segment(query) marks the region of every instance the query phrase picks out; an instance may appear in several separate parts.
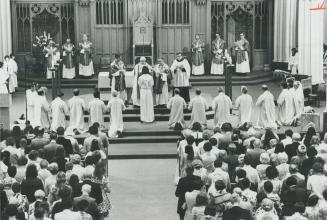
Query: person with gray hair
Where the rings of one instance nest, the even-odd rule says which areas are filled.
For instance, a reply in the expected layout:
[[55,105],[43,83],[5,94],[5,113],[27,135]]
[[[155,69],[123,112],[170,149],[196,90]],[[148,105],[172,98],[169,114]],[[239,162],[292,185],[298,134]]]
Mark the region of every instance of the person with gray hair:
[[73,199],[73,208],[76,212],[78,209],[78,205],[82,200],[86,200],[88,202],[88,206],[85,212],[89,214],[93,217],[94,220],[99,219],[100,215],[99,210],[97,206],[95,198],[92,198],[90,195],[92,189],[91,185],[87,184],[83,184],[82,187],[81,192],[82,190],[82,195]]
[[230,200],[232,204],[232,206],[231,208],[224,211],[223,213],[222,220],[240,219],[245,220],[252,220],[253,218],[251,214],[250,210],[247,210],[240,207],[241,199],[240,195],[236,193],[233,193],[231,196]]
[[123,122],[123,112],[126,108],[124,104],[124,101],[118,97],[118,93],[117,91],[113,91],[112,94],[112,98],[109,102],[107,106],[108,109],[110,113],[110,126],[108,132],[108,136],[111,138],[116,137],[120,137],[122,136],[122,132],[124,127]]
[[230,111],[232,107],[232,102],[230,98],[226,95],[221,87],[219,87],[218,90],[218,96],[215,97],[212,102],[212,109],[214,112],[214,127],[219,126],[226,122],[230,122]]
[[235,104],[235,109],[236,107],[239,111],[238,115],[239,119],[239,124],[240,126],[245,124],[251,122],[252,111],[253,101],[252,96],[248,94],[248,90],[246,86],[242,86],[241,89],[242,94],[236,99]]

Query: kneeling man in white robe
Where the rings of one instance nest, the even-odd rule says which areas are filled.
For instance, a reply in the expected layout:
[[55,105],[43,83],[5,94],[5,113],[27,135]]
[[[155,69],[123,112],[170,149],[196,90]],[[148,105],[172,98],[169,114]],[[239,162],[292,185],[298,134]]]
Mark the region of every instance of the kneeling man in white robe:
[[141,115],[140,116],[141,122],[153,122],[154,120],[153,98],[153,93],[152,91],[154,83],[153,77],[150,75],[149,68],[145,67],[143,67],[142,71],[142,75],[140,76],[138,81],[138,85],[140,89],[140,111]]
[[60,127],[66,128],[65,123],[66,125],[66,114],[68,117],[69,113],[68,108],[66,104],[62,99],[65,93],[59,92],[57,96],[51,103],[52,121],[51,126],[51,130],[53,131],[57,131],[57,128]]
[[81,98],[79,96],[80,91],[78,89],[74,89],[73,94],[74,96],[68,101],[68,105],[70,113],[70,122],[69,126],[73,128],[73,129],[77,129],[81,132],[83,130],[84,126],[84,111],[86,108],[84,100]]
[[277,101],[278,107],[278,116],[279,122],[283,125],[291,125],[293,121],[294,115],[295,117],[295,113],[294,92],[294,88],[293,90],[289,89],[287,83],[284,83],[281,85],[283,89],[279,96]]
[[251,96],[246,92],[248,92],[247,87],[243,86],[242,86],[241,90],[242,94],[237,98],[235,102],[235,106],[239,111],[239,125],[243,125],[246,123],[247,123],[251,122],[252,108],[253,104],[253,100]]
[[226,122],[230,122],[230,111],[232,107],[232,102],[230,98],[226,95],[221,87],[219,87],[218,90],[218,96],[216,96],[212,102],[212,108],[214,112],[214,127],[220,126],[224,123]]
[[179,95],[180,93],[179,89],[175,89],[174,92],[175,95],[168,101],[167,108],[170,109],[170,115],[168,124],[169,128],[174,128],[176,123],[180,123],[184,129],[185,126],[184,115],[184,108],[188,107],[184,99]]
[[123,129],[123,115],[122,113],[126,108],[122,99],[118,97],[119,93],[117,91],[113,91],[112,93],[112,97],[114,97],[109,101],[108,106],[107,106],[110,113],[110,125],[108,133],[108,135],[110,138],[121,137],[121,136]]
[[201,91],[200,89],[196,89],[196,95],[195,97],[191,99],[189,106],[189,110],[192,110],[191,116],[191,120],[190,127],[196,122],[199,122],[202,126],[206,127],[207,124],[206,111],[209,107],[206,101],[201,95]]
[[99,91],[95,91],[93,94],[94,98],[89,102],[88,109],[90,117],[89,124],[93,125],[95,122],[99,123],[101,127],[104,127],[104,114],[107,110],[107,109],[103,101],[101,100],[100,99],[100,93]]
[[256,103],[256,106],[258,106],[260,110],[259,117],[257,122],[257,126],[259,127],[268,128],[277,128],[276,120],[275,109],[274,97],[268,89],[268,85],[263,85],[262,87],[263,93],[259,97]]

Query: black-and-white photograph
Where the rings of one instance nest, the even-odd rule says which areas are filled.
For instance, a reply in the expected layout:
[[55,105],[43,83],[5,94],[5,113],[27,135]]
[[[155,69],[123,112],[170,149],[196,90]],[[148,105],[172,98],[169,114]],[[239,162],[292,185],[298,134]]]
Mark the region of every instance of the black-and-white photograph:
[[0,220],[327,220],[327,0],[0,0]]

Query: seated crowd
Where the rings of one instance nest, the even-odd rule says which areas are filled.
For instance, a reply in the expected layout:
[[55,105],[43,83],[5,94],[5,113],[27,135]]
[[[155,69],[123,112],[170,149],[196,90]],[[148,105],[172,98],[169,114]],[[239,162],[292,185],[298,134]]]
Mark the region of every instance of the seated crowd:
[[100,220],[109,215],[111,207],[109,196],[110,190],[109,181],[107,173],[107,152],[109,143],[107,137],[99,129],[99,123],[94,123],[90,128],[87,136],[81,145],[74,137],[73,134],[66,134],[64,127],[59,127],[56,132],[45,133],[43,128],[27,126],[23,131],[19,126],[13,127],[12,131],[1,130],[0,155],[0,220],[45,220],[49,219],[62,220]]
[[225,123],[213,130],[201,130],[201,125],[194,124],[192,130],[184,130],[177,149],[178,161],[175,181],[177,185],[175,194],[178,199],[177,212],[182,220],[275,220],[282,219],[291,220],[295,219],[322,220],[327,220],[327,132],[323,138],[320,142],[320,136],[315,130],[313,126],[309,127],[303,137],[298,133],[294,133],[291,129],[285,130],[284,134],[278,135],[268,127],[264,132],[258,131],[251,126],[233,129],[230,123]]

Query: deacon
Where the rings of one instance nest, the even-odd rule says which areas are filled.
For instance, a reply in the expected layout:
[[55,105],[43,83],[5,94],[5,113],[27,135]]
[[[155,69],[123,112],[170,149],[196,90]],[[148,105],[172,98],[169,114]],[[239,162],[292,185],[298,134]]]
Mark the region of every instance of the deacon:
[[287,83],[282,83],[282,89],[283,89],[279,96],[277,100],[278,108],[278,118],[280,123],[287,126],[291,125],[293,121],[295,113],[294,110],[295,106],[294,97],[294,89],[289,89]]
[[257,124],[258,127],[269,128],[275,128],[276,130],[277,126],[275,116],[275,108],[274,97],[268,89],[268,85],[263,85],[262,87],[263,93],[259,97],[256,103],[256,106],[258,106],[260,110],[258,119]]
[[188,109],[191,110],[192,110],[191,116],[191,120],[190,127],[196,122],[200,123],[203,127],[206,127],[207,124],[206,111],[209,107],[206,101],[201,95],[201,90],[197,88],[195,94],[197,95],[191,100]]
[[138,83],[139,78],[142,74],[142,70],[144,66],[148,68],[150,72],[152,70],[151,66],[146,62],[146,58],[141,56],[140,61],[136,66],[135,64],[134,71],[134,79],[133,84],[132,97],[133,105],[136,106],[140,106],[140,89]]
[[232,102],[230,98],[226,95],[221,87],[219,87],[218,90],[218,96],[215,97],[212,102],[212,109],[214,112],[214,127],[218,127],[222,125],[222,124],[226,122],[230,122],[230,110],[232,107]]
[[125,67],[124,63],[121,59],[121,57],[118,53],[117,55],[116,53],[114,61],[111,64],[112,73],[111,76],[112,78],[111,83],[111,87],[113,90],[118,92],[118,96],[125,102],[127,101],[126,87],[125,76]]
[[168,65],[165,62],[164,64],[163,58],[159,58],[157,63],[154,68],[155,76],[155,83],[156,105],[159,106],[163,106],[167,105],[169,97],[168,90],[168,83],[170,70]]
[[63,53],[63,75],[62,77],[67,79],[71,79],[75,78],[75,67],[74,62],[75,48],[73,43],[72,45],[70,38],[68,38],[67,37],[66,42],[62,47]]
[[201,37],[197,34],[195,35],[195,39],[192,43],[192,74],[195,75],[204,75],[204,61],[203,57],[204,43],[200,38]]
[[123,128],[124,128],[123,121],[123,115],[122,113],[126,108],[124,104],[123,100],[118,97],[118,92],[113,90],[112,95],[113,98],[109,101],[108,106],[107,106],[110,113],[110,126],[108,132],[108,134],[109,138],[113,138],[120,137],[122,136]]
[[86,108],[84,100],[81,98],[79,96],[80,91],[78,89],[74,89],[73,91],[73,95],[74,95],[68,102],[68,106],[70,113],[70,121],[69,126],[73,129],[78,129],[79,132],[83,131],[84,127],[84,111]]
[[220,34],[216,33],[216,38],[213,42],[212,40],[212,50],[213,56],[212,60],[211,69],[210,73],[213,75],[223,75],[224,69],[224,58],[225,42],[222,38],[221,40]]
[[8,71],[5,71],[3,67],[3,63],[1,61],[0,63],[0,94],[8,94],[8,92],[7,85],[9,76],[7,72]]
[[169,128],[174,128],[176,123],[179,123],[182,127],[183,128],[185,127],[184,114],[184,110],[187,106],[185,101],[179,94],[179,89],[175,89],[174,91],[174,95],[169,101],[167,105],[167,108],[170,109],[170,115],[168,124]]
[[50,128],[50,120],[49,116],[50,112],[50,105],[46,99],[45,88],[39,88],[37,92],[37,96],[34,100],[34,111],[35,123],[35,127],[38,126],[47,130]]
[[80,62],[79,63],[79,75],[86,78],[91,78],[94,74],[94,70],[92,58],[92,42],[88,41],[88,38],[86,34],[83,34],[83,42],[79,43]]
[[26,96],[27,110],[26,114],[27,120],[29,120],[32,127],[35,127],[35,123],[34,106],[35,100],[38,96],[37,92],[36,91],[36,84],[34,83],[32,83],[29,90],[28,88],[26,91]]
[[250,48],[249,43],[245,38],[244,33],[241,33],[240,36],[240,40],[235,42],[236,61],[236,72],[239,73],[246,73],[250,72],[249,60],[249,56],[248,53]]
[[94,98],[89,102],[88,107],[90,118],[89,124],[93,125],[95,122],[99,123],[101,127],[104,127],[104,114],[107,110],[107,109],[103,101],[101,100],[100,99],[100,93],[99,91],[95,91],[93,94]]
[[154,82],[153,78],[150,74],[149,69],[148,67],[144,66],[142,70],[142,74],[139,78],[138,83],[140,90],[140,111],[141,115],[140,116],[141,122],[153,122],[154,120],[153,98],[152,92],[152,88],[154,84]]
[[48,79],[52,79],[52,70],[57,63],[57,62],[60,58],[60,54],[58,49],[54,41],[52,40],[50,40],[48,46],[44,47],[43,51],[45,54],[45,55],[47,62],[47,69],[46,78]]
[[235,104],[235,109],[236,107],[239,111],[239,125],[244,125],[245,123],[249,123],[251,122],[252,110],[253,102],[252,95],[251,97],[248,93],[247,87],[246,86],[242,86],[241,89],[242,94],[236,99]]
[[178,88],[180,91],[180,96],[187,102],[185,103],[189,103],[190,99],[189,90],[190,67],[189,63],[182,55],[182,53],[178,53],[176,58],[173,62],[171,69],[173,76],[172,81],[173,89]]
[[64,95],[64,93],[60,92],[59,92],[57,96],[51,103],[51,109],[52,117],[51,130],[53,131],[57,131],[57,128],[60,127],[66,128],[66,116],[70,115],[69,114],[68,108],[66,103],[62,100],[62,98]]

